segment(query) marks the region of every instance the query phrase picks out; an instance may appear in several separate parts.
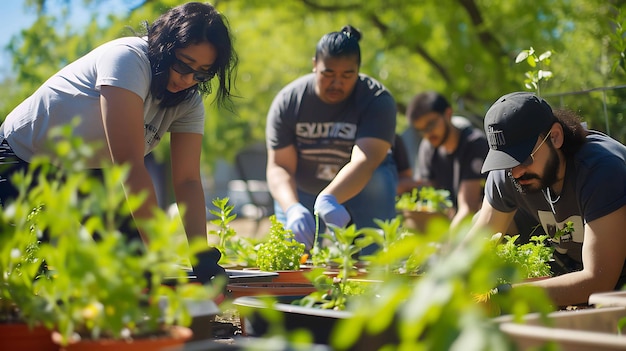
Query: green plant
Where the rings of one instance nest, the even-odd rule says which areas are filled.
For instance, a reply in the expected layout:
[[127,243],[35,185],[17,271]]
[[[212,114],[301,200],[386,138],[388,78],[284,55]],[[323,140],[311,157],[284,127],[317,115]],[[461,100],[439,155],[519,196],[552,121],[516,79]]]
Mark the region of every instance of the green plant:
[[218,229],[210,229],[208,234],[218,236],[218,243],[217,247],[223,254],[220,260],[220,264],[233,264],[245,266],[252,266],[256,265],[257,253],[257,249],[255,243],[249,238],[237,236],[237,234],[230,224],[236,218],[237,214],[231,214],[235,205],[229,205],[229,197],[221,198],[217,197],[212,202],[216,209],[210,209],[210,213],[218,218],[209,221]]
[[357,259],[355,257],[363,248],[371,244],[375,241],[374,236],[378,235],[378,230],[371,228],[365,228],[357,230],[355,225],[351,225],[346,228],[341,228],[330,225],[329,226],[333,234],[322,234],[322,236],[330,240],[334,249],[337,254],[335,258],[330,258],[330,262],[338,264],[340,270],[337,277],[331,278],[325,275],[322,269],[311,272],[309,278],[318,290],[295,302],[295,303],[303,306],[330,309],[341,310],[345,309],[348,296],[363,294],[364,290],[361,284],[350,281],[349,278],[357,275],[356,268]]
[[[499,259],[493,252],[493,244],[480,241],[473,242],[468,245],[459,245],[463,235],[453,238],[454,254],[440,255],[436,263],[428,266],[429,255],[420,256],[422,265],[427,265],[427,270],[418,278],[409,283],[399,275],[389,274],[376,291],[375,296],[367,294],[356,296],[350,301],[351,318],[339,321],[333,333],[332,345],[334,349],[341,350],[347,349],[356,343],[363,333],[379,333],[389,328],[397,332],[398,342],[391,348],[401,350],[510,350],[511,346],[495,324],[490,320],[494,313],[476,302],[473,297],[475,291],[488,291],[501,279],[512,280],[519,275],[517,266]],[[518,316],[531,311],[538,311],[545,314],[552,310],[549,300],[539,287],[525,286],[511,290],[510,294],[494,297],[494,304]]]
[[547,246],[543,243],[548,239],[548,235],[534,236],[530,237],[530,242],[519,245],[515,243],[519,236],[518,234],[512,237],[507,235],[503,237],[506,242],[495,244],[495,253],[507,263],[520,267],[520,269],[524,278],[546,277],[552,275],[549,261],[551,260],[554,248]]
[[226,252],[226,248],[228,241],[237,235],[234,229],[230,227],[230,223],[237,217],[236,213],[231,215],[235,205],[228,205],[229,199],[228,197],[225,198],[216,198],[212,200],[212,204],[218,209],[210,209],[209,212],[217,217],[217,219],[210,220],[210,223],[217,226],[218,230],[209,230],[209,234],[218,236],[219,240],[217,247],[221,252]]
[[40,211],[40,207],[33,209],[11,204],[3,208],[0,214],[0,323],[24,322],[30,325],[41,324],[51,328],[53,316],[45,308],[45,302],[37,293],[34,282],[38,279],[47,279],[47,270],[45,265],[38,256],[40,239],[33,223]]
[[270,217],[270,227],[268,236],[266,241],[260,244],[258,248],[257,259],[257,264],[260,269],[265,271],[294,270],[300,269],[300,263],[305,249],[305,245],[296,241],[295,236],[291,230],[286,230],[283,225],[277,220],[275,214]]
[[[102,180],[90,177],[87,171],[61,172],[48,167],[49,161],[37,157],[26,175],[15,177],[14,181],[23,189],[17,199],[9,205],[12,223],[21,230],[27,227],[36,233],[45,233],[48,239],[40,242],[34,255],[36,264],[44,261],[50,270],[50,279],[35,279],[27,292],[36,294],[42,307],[51,317],[46,324],[59,332],[64,345],[77,337],[125,339],[161,333],[174,325],[187,325],[192,321],[187,306],[188,301],[212,298],[219,292],[219,281],[213,287],[187,283],[187,273],[180,268],[180,263],[206,247],[206,242],[182,240],[179,234],[182,230],[178,221],[170,219],[161,210],[156,210],[152,219],[136,223],[149,235],[149,243],[129,239],[118,230],[120,218],[129,216],[128,208],[139,206],[143,197],[125,198],[121,185],[127,173],[128,167],[113,167],[104,169]],[[68,161],[75,152],[87,152],[87,148],[71,137],[71,128],[65,128],[63,141],[58,143],[60,153],[67,165],[76,164]],[[39,209],[31,222],[24,221],[26,210]],[[176,278],[177,284],[174,289],[162,284],[166,279]]]
[[552,55],[552,51],[546,51],[538,56],[532,46],[529,49],[520,51],[515,60],[516,64],[523,62],[526,62],[532,69],[524,73],[525,75],[524,85],[527,89],[536,91],[537,95],[540,95],[540,82],[549,80],[554,74],[550,71],[542,68],[546,68],[550,66],[550,59]]
[[609,34],[610,43],[613,48],[617,51],[618,55],[612,66],[612,72],[616,73],[617,69],[621,68],[623,72],[626,72],[626,25],[625,27],[626,19],[624,13],[621,8],[615,7],[612,12],[616,15],[614,20],[611,20],[612,24],[612,28],[614,31]]
[[404,193],[396,198],[396,209],[400,210],[415,211],[438,212],[443,212],[452,207],[452,203],[450,199],[450,192],[444,189],[439,189],[429,186],[419,188],[415,188],[409,193]]

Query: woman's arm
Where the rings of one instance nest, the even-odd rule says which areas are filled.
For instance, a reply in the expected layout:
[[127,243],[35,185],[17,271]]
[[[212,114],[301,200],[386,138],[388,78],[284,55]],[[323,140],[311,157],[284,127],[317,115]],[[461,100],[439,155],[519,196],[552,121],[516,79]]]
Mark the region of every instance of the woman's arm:
[[176,199],[179,208],[185,208],[183,219],[184,226],[188,239],[199,237],[207,241],[206,211],[204,194],[201,181],[200,162],[202,139],[202,135],[195,133],[172,133],[170,143],[171,151],[172,173],[173,186]]
[[[117,165],[126,164],[130,166],[129,174],[124,186],[127,197],[143,193],[147,194],[147,198],[139,208],[132,212],[132,216],[136,220],[151,218],[153,209],[158,206],[154,185],[144,162],[144,136],[143,101],[138,95],[126,89],[110,86],[101,86],[101,96],[100,101],[105,134],[111,157],[112,162]],[[139,228],[142,240],[147,243],[150,238]]]

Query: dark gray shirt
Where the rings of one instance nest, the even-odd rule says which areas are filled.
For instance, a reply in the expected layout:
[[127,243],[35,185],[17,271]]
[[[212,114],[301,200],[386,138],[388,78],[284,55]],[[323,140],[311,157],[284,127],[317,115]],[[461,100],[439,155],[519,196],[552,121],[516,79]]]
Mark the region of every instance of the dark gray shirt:
[[357,139],[367,137],[379,138],[393,144],[396,124],[396,105],[394,99],[385,87],[373,78],[360,74],[353,92],[347,100],[337,104],[323,103],[315,93],[315,74],[309,74],[295,80],[280,91],[274,99],[267,116],[266,137],[269,148],[278,149],[291,145],[295,145],[298,155],[296,177],[296,183],[298,188],[308,193],[317,194],[328,185],[343,166],[350,161],[352,149]]
[[626,146],[600,132],[590,131],[586,142],[572,159],[568,159],[563,188],[560,197],[552,196],[552,207],[545,191],[531,194],[522,194],[516,190],[507,170],[491,171],[487,179],[485,194],[492,207],[503,212],[510,212],[520,207],[535,218],[551,237],[570,220],[574,225],[573,235],[565,235],[553,240],[557,251],[568,256],[578,263],[582,263],[582,246],[584,239],[584,224],[609,214],[626,204]]

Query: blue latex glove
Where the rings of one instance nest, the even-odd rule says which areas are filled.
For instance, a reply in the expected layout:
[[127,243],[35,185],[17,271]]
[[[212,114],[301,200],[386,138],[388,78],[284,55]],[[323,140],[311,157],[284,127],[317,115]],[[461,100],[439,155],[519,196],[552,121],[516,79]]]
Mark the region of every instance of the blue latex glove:
[[315,232],[315,222],[313,216],[306,207],[299,203],[296,203],[288,208],[286,212],[287,221],[286,225],[286,229],[292,230],[297,241],[305,244],[307,250],[309,250],[313,247]]
[[343,228],[349,223],[351,218],[350,215],[344,206],[338,203],[336,197],[330,194],[325,194],[317,196],[314,207],[315,212],[319,215],[326,224],[328,224]]

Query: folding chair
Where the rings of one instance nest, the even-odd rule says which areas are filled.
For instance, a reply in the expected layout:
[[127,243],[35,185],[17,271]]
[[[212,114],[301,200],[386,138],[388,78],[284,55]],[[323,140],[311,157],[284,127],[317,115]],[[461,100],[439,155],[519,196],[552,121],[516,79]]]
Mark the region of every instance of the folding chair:
[[254,219],[256,222],[255,234],[258,229],[262,219],[271,215],[274,213],[274,202],[269,192],[266,179],[267,151],[264,143],[258,142],[245,147],[237,153],[235,160],[235,167],[238,174],[239,178],[229,182],[229,190],[243,191],[246,195],[245,203],[241,204],[241,216]]

